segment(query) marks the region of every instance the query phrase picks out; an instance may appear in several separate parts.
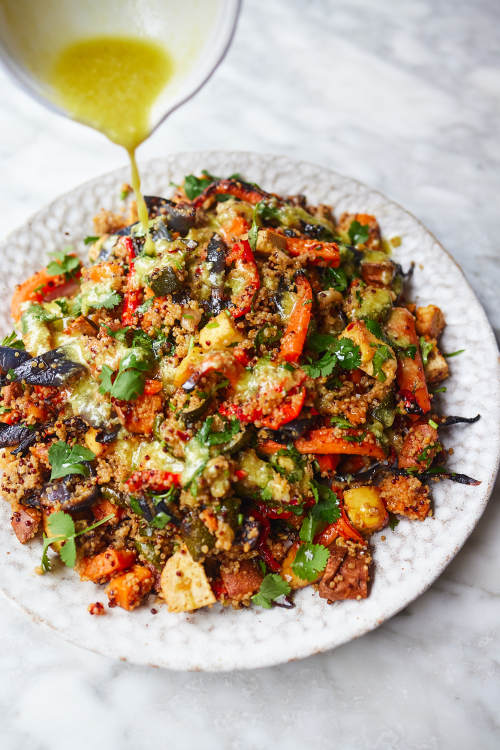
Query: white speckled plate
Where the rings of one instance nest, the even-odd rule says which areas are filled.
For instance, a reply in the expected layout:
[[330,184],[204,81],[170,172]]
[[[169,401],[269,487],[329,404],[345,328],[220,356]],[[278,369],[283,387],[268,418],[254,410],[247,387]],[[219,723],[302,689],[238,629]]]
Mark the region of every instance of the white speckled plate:
[[[444,350],[466,349],[464,354],[450,360],[451,374],[447,392],[441,396],[444,413],[483,417],[476,425],[451,427],[443,437],[446,445],[455,447],[450,467],[481,479],[481,486],[471,487],[444,482],[434,487],[435,515],[422,523],[401,521],[394,533],[388,530],[374,537],[376,571],[371,596],[363,602],[345,602],[329,606],[310,588],[297,593],[295,610],[222,610],[219,606],[187,615],[170,614],[161,605],[153,616],[147,606],[130,614],[116,608],[103,617],[90,617],[86,605],[104,596],[92,583],[81,584],[73,570],[64,569],[40,578],[33,572],[40,559],[40,543],[20,546],[10,529],[8,504],[0,504],[0,590],[34,619],[56,630],[67,640],[100,653],[134,662],[187,670],[227,670],[275,664],[332,648],[375,628],[427,589],[464,543],[483,512],[494,481],[499,455],[499,399],[496,343],[484,313],[458,266],[424,227],[414,217],[376,191],[324,168],[282,157],[226,152],[178,154],[143,166],[145,194],[168,195],[170,181],[179,182],[185,174],[205,169],[224,176],[237,171],[269,190],[284,194],[305,193],[309,199],[333,204],[337,215],[346,210],[376,214],[386,237],[400,236],[404,241],[393,256],[407,268],[411,260],[417,260],[412,296],[421,304],[436,303],[444,310],[448,323],[444,337]],[[100,208],[118,209],[120,186],[129,176],[125,169],[98,178],[55,200],[2,243],[3,271],[0,281],[0,293],[4,303],[0,323],[4,333],[11,329],[7,307],[14,285],[45,263],[47,253],[71,244],[83,250],[82,238],[92,231],[91,219]]]

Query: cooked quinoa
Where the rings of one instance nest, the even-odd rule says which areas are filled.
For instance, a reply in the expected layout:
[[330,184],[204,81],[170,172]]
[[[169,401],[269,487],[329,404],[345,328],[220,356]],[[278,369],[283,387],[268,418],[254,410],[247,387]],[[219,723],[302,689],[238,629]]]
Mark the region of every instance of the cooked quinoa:
[[[406,272],[394,261],[374,215],[345,213],[336,220],[331,206],[310,206],[303,196],[279,197],[234,176],[223,181],[206,173],[188,176],[171,199],[146,197],[154,249],[146,252],[145,238],[133,205],[129,219],[104,210],[97,216],[86,268],[71,251],[56,253],[48,265],[16,289],[11,306],[16,329],[0,346],[1,400],[0,404],[1,492],[12,508],[12,527],[21,544],[43,534],[42,572],[49,573],[57,563],[75,567],[82,579],[105,585],[110,605],[132,610],[156,593],[173,613],[190,611],[219,602],[231,606],[293,606],[293,591],[312,583],[327,602],[368,597],[372,573],[371,536],[402,516],[421,521],[433,513],[428,480],[444,477],[473,484],[475,480],[446,471],[440,429],[457,418],[444,418],[435,411],[432,390],[448,376],[448,364],[437,343],[445,325],[443,312],[433,304],[417,308],[405,298]],[[88,612],[103,614],[102,604],[92,603]]]

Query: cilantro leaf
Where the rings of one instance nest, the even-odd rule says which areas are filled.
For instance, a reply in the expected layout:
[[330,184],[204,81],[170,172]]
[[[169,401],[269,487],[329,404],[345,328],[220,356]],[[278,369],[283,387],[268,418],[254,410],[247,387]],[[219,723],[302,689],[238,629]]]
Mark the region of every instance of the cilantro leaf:
[[193,200],[201,194],[205,188],[213,182],[219,179],[219,178],[211,174],[206,170],[202,170],[202,177],[197,177],[192,174],[186,176],[183,183],[184,191],[189,200]]
[[290,585],[278,574],[268,574],[262,581],[258,593],[252,596],[253,603],[267,609],[271,608],[273,602],[281,596],[285,596],[289,594],[291,590]]
[[366,327],[376,338],[383,340],[384,336],[382,329],[379,323],[372,319],[368,318],[364,320]]
[[329,550],[321,544],[303,543],[299,548],[292,564],[292,569],[299,579],[310,581],[314,581],[325,568],[329,557]]
[[322,277],[322,285],[324,289],[332,288],[340,292],[344,291],[348,285],[348,281],[346,273],[341,269],[336,269],[328,267],[323,270]]
[[121,303],[122,297],[117,291],[113,291],[108,294],[101,297],[93,303],[92,302],[88,303],[88,307],[94,309],[112,309]]
[[86,236],[83,241],[85,245],[87,245],[95,243],[101,237],[97,236]]
[[302,541],[308,542],[312,542],[317,532],[326,525],[332,523],[340,518],[340,511],[338,497],[331,489],[315,481],[311,486],[316,502],[303,522],[299,532],[299,536]]
[[68,567],[74,567],[76,560],[76,546],[75,542],[73,538],[72,538],[65,541],[62,545],[59,551],[59,555],[64,564]]
[[67,279],[73,278],[81,266],[81,262],[78,257],[73,254],[62,251],[57,251],[49,254],[49,257],[54,259],[47,265],[46,270],[49,275],[53,276],[61,274],[65,275]]
[[331,424],[332,424],[344,429],[348,429],[354,427],[345,417],[338,415],[336,416],[331,416],[330,419]]
[[237,419],[231,419],[227,424],[225,430],[217,432],[211,432],[213,421],[213,417],[208,417],[198,432],[197,435],[198,440],[204,445],[209,447],[215,445],[219,445],[227,443],[239,432],[241,428],[240,421]]
[[62,511],[58,511],[50,515],[47,524],[47,529],[51,536],[43,535],[43,543],[41,563],[42,572],[46,572],[51,569],[51,565],[48,555],[48,550],[50,546],[57,542],[62,543],[59,551],[59,555],[62,561],[68,567],[74,567],[76,560],[76,546],[75,541],[76,537],[89,532],[113,518],[113,514],[109,515],[80,531],[76,533],[74,521],[69,514]]
[[331,375],[337,364],[343,369],[347,370],[356,369],[361,363],[361,356],[359,346],[347,338],[335,339],[327,334],[314,334],[310,337],[313,348],[325,345],[328,347],[328,351],[319,359],[307,365],[303,365],[302,368],[311,378],[324,377]]
[[101,384],[98,390],[102,393],[108,393],[114,398],[121,400],[133,400],[143,393],[145,381],[145,373],[152,368],[152,353],[144,347],[136,346],[128,351],[128,352],[120,361],[118,372],[113,380],[113,371],[106,365],[103,366],[99,377]]
[[26,348],[22,340],[18,338],[17,333],[13,331],[4,337],[0,343],[0,345],[23,350]]
[[73,519],[69,514],[62,511],[57,511],[49,516],[47,523],[47,529],[51,536],[56,537],[58,536],[69,537],[75,533],[75,527]]
[[352,370],[358,368],[361,363],[361,355],[359,346],[357,345],[348,338],[342,338],[337,341],[335,348],[336,356],[341,367],[346,370]]
[[390,527],[393,532],[399,523],[399,520],[396,515],[391,512],[389,512],[389,527]]
[[426,365],[428,361],[429,354],[430,354],[433,348],[433,343],[425,339],[424,336],[420,336],[419,343],[421,354],[423,364]]
[[52,470],[51,472],[50,481],[72,474],[88,475],[89,471],[88,467],[83,462],[92,461],[96,457],[94,453],[86,447],[76,444],[71,447],[63,441],[59,441],[50,446],[48,454],[49,460]]
[[335,344],[336,338],[331,334],[324,334],[313,332],[308,336],[307,341],[307,345],[310,350],[317,352],[323,352],[328,349]]
[[103,394],[111,392],[113,385],[112,379],[113,371],[109,366],[103,364],[99,378],[101,383],[99,388],[99,392]]
[[348,232],[349,237],[353,245],[363,244],[368,240],[370,229],[369,225],[364,225],[356,220],[352,221],[350,226]]
[[302,365],[302,368],[310,378],[327,377],[331,375],[337,364],[337,356],[332,352],[327,352],[319,359],[314,363]]
[[382,368],[383,364],[389,359],[392,359],[392,353],[390,349],[387,345],[383,344],[378,346],[373,357],[372,362],[374,375],[376,376],[379,381],[384,382],[387,378],[387,377]]
[[121,400],[134,400],[143,393],[144,387],[144,377],[143,373],[136,369],[128,369],[119,372],[113,383],[110,391],[110,395],[115,398]]

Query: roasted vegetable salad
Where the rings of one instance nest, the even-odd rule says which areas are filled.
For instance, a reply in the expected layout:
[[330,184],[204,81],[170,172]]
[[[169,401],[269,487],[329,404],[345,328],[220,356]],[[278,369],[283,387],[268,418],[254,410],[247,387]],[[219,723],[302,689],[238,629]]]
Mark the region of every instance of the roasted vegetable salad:
[[[444,478],[474,484],[474,479],[447,471],[442,436],[447,425],[464,419],[439,415],[432,394],[448,376],[448,360],[437,344],[446,322],[438,306],[415,307],[405,294],[408,275],[393,259],[374,215],[345,213],[336,220],[329,205],[310,206],[302,195],[281,197],[233,175],[224,180],[205,173],[187,176],[171,198],[148,197],[150,246],[131,203],[128,217],[104,211],[96,217],[94,234],[86,240],[91,264],[83,266],[73,248],[54,253],[47,266],[15,289],[11,307],[16,329],[0,345],[0,398],[1,494],[12,506],[12,527],[21,544],[42,535],[41,573],[63,565],[75,567],[82,579],[105,585],[110,605],[132,610],[156,593],[172,612],[187,612],[213,604],[293,607],[293,591],[312,584],[327,602],[368,597],[373,570],[370,537],[375,532],[394,529],[400,515],[420,522],[433,513],[428,483]],[[100,615],[105,608],[95,603],[88,611]]]

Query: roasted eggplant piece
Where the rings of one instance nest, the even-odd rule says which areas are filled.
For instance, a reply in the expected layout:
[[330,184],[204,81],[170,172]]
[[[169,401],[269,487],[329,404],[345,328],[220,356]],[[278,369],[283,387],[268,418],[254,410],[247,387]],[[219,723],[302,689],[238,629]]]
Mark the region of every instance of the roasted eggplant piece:
[[171,265],[154,270],[148,279],[148,283],[156,296],[163,297],[167,295],[171,295],[177,292],[182,288],[182,284]]
[[17,445],[26,440],[26,438],[35,436],[33,442],[35,442],[37,435],[36,431],[34,429],[21,424],[12,424],[14,425],[0,424],[0,448]]
[[108,429],[104,428],[100,429],[95,438],[97,442],[101,443],[106,445],[115,441],[121,429],[121,425],[117,425]]
[[196,220],[196,210],[191,204],[183,203],[175,203],[167,199],[155,196],[144,196],[150,218],[160,217],[164,218],[169,229],[178,233],[184,237],[195,224]]
[[80,475],[70,475],[58,480],[48,483],[45,487],[40,500],[42,506],[46,508],[51,508],[55,507],[66,512],[75,512],[87,509],[96,501],[100,494],[99,487],[92,478],[84,478]]
[[24,350],[13,348],[6,346],[0,346],[0,370],[2,373],[6,373],[10,370],[17,368],[20,365],[26,362],[32,358],[30,354]]
[[227,306],[227,302],[224,298],[224,277],[227,246],[220,236],[214,233],[211,238],[207,247],[206,256],[206,260],[209,265],[209,280],[211,287],[211,294],[207,304],[207,308],[211,315],[216,316]]
[[240,528],[236,538],[237,543],[242,545],[247,550],[251,550],[255,548],[259,539],[261,528],[261,523],[250,514],[250,516],[245,518],[241,527]]
[[276,431],[273,431],[273,440],[282,443],[289,443],[301,437],[307,431],[314,428],[318,423],[318,417],[315,416],[298,418],[289,422]]
[[38,356],[27,360],[11,370],[8,378],[4,376],[0,378],[0,385],[5,385],[11,382],[22,381],[30,385],[53,386],[61,386],[70,378],[78,372],[83,372],[86,368],[82,365],[69,360],[65,352],[61,349],[56,349],[44,353]]

